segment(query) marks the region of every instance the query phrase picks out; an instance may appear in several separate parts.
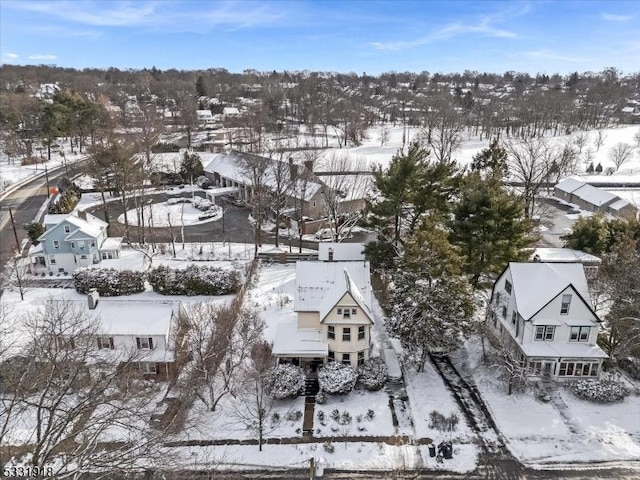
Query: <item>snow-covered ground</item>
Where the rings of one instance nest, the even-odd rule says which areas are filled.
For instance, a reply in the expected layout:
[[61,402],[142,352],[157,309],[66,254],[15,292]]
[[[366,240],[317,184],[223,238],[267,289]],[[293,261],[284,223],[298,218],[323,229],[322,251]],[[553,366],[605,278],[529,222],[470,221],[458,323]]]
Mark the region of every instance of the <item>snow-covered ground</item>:
[[40,174],[44,174],[45,166],[50,170],[54,168],[68,164],[85,157],[86,153],[79,154],[76,148],[72,155],[68,140],[67,142],[59,139],[58,143],[62,145],[62,148],[52,150],[51,155],[51,160],[46,161],[46,151],[34,152],[38,157],[38,163],[31,165],[22,165],[20,158],[9,158],[4,151],[0,148],[0,194],[9,187],[17,182],[23,181]]
[[[169,200],[165,202],[151,204],[144,207],[143,211],[145,223],[149,223],[155,227],[173,227],[197,225],[206,223],[221,219],[222,214],[222,209],[218,207],[213,207],[214,210],[210,217],[190,203],[174,203]],[[136,209],[127,210],[127,218],[130,225],[138,226],[141,220]],[[118,223],[125,224],[125,213],[118,217]]]
[[[640,461],[640,396],[637,391],[620,403],[606,404],[596,404],[579,399],[563,386],[558,389],[559,401],[545,403],[535,398],[531,390],[510,396],[506,394],[505,384],[497,379],[495,370],[483,365],[480,343],[478,337],[472,337],[457,354],[459,367],[463,368],[475,382],[498,427],[507,439],[509,447],[513,454],[522,461],[533,466],[543,466],[547,464],[557,464],[599,462]],[[567,406],[560,410],[558,404]]]

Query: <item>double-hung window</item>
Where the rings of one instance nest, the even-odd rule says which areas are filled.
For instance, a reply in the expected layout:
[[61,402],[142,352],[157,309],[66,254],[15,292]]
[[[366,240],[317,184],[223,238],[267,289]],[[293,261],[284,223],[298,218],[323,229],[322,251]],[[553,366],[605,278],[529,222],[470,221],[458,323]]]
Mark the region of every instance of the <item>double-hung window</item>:
[[343,327],[342,340],[344,342],[350,342],[351,340],[351,328],[349,327]]
[[553,341],[555,333],[555,326],[536,326],[535,335],[535,340],[540,341]]
[[136,340],[138,349],[153,349],[153,341],[151,337],[137,337]]
[[97,340],[97,345],[98,349],[114,349],[114,346],[113,337],[98,337]]
[[570,294],[563,294],[562,297],[561,308],[560,313],[561,315],[565,315],[569,313],[570,304],[571,304],[572,295]]
[[327,327],[327,338],[330,340],[335,340],[335,327],[330,325],[330,326]]
[[359,326],[358,329],[358,340],[364,340],[365,338],[365,326]]
[[570,336],[569,341],[574,342],[588,342],[590,334],[590,327],[586,326],[572,326],[570,330]]

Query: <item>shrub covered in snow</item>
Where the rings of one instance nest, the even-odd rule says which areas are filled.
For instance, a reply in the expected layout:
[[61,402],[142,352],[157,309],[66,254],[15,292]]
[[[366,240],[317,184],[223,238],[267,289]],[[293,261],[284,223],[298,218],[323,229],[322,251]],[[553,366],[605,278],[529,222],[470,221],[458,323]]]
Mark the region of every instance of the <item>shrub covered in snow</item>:
[[74,286],[77,292],[84,294],[88,293],[90,289],[96,288],[100,296],[113,296],[128,295],[145,291],[145,276],[144,272],[126,270],[120,271],[113,269],[91,269],[85,268],[76,270],[73,275]]
[[316,396],[316,403],[321,405],[326,403],[327,399],[326,395],[324,391],[320,389]]
[[600,380],[584,379],[571,382],[568,386],[575,395],[586,400],[601,403],[610,403],[620,401],[624,399],[629,394],[628,390],[622,382],[611,378],[605,378]]
[[358,377],[357,380],[358,385],[368,390],[373,391],[381,389],[386,382],[388,377],[387,368],[382,358],[378,357],[371,358],[358,367],[357,372]]
[[238,290],[240,283],[240,277],[237,271],[206,266],[190,265],[183,269],[172,269],[165,266],[160,266],[148,272],[148,280],[152,286],[154,291],[163,295],[220,295],[233,293]]
[[344,364],[336,362],[330,362],[319,370],[318,376],[320,387],[324,392],[331,394],[346,394],[353,390],[357,379],[357,375],[356,372],[351,365]]
[[305,375],[303,369],[292,364],[280,364],[270,370],[268,374],[268,392],[273,398],[278,399],[294,398],[302,394],[305,386]]

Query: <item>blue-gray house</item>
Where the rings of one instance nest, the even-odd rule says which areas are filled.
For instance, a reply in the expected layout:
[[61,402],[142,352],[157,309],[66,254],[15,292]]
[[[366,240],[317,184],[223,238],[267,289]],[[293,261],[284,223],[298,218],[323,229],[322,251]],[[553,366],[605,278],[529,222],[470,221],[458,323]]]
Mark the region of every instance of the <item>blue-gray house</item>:
[[40,243],[36,246],[32,246],[29,253],[31,258],[31,269],[33,274],[46,273],[57,273],[69,274],[77,268],[97,264],[102,260],[118,258],[121,250],[122,237],[107,237],[107,230],[108,224],[96,217],[85,212],[74,212],[69,214],[45,215],[43,223],[46,231],[37,239]]

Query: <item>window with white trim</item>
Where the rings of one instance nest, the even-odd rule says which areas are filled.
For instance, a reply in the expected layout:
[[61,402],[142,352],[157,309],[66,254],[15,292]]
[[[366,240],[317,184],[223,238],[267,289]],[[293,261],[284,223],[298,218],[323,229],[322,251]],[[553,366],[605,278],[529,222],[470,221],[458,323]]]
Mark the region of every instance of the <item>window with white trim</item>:
[[351,328],[349,327],[343,327],[342,340],[344,342],[350,342],[351,340]]
[[97,345],[98,349],[114,349],[114,346],[113,337],[98,337],[97,340]]
[[49,260],[52,265],[56,264],[56,260],[54,255],[50,255]]
[[559,367],[559,371],[558,375],[562,377],[577,377],[586,376],[595,377],[598,375],[599,365],[598,363],[584,362],[561,362]]
[[350,353],[343,353],[342,356],[342,363],[345,364],[350,364]]
[[64,232],[66,233],[70,233],[70,226],[68,225],[64,225]]
[[534,375],[540,375],[540,374],[542,370],[542,366],[543,362],[541,361],[530,361],[529,364],[528,368],[530,373]]
[[508,307],[504,306],[502,308],[502,315],[503,319],[506,319],[507,315],[507,308]]
[[512,317],[511,322],[512,320],[512,325],[514,325],[516,324],[517,316],[517,312],[515,311],[512,312]]
[[335,327],[333,326],[328,326],[327,329],[327,338],[330,340],[335,340]]
[[570,294],[563,294],[562,296],[562,300],[560,314],[565,315],[569,313],[570,304],[571,304],[572,295]]
[[335,353],[332,351],[328,351],[328,360],[331,361],[335,361]]
[[569,341],[574,342],[588,342],[590,334],[590,327],[586,326],[572,326],[570,329],[570,336]]
[[505,280],[505,291],[509,294],[513,293],[512,292],[512,285],[510,281],[509,280]]
[[357,365],[360,366],[364,364],[364,352],[362,351],[357,353]]
[[535,335],[534,339],[537,341],[553,341],[555,333],[555,326],[536,326]]
[[365,326],[359,326],[358,329],[358,340],[364,340],[365,338]]
[[140,349],[153,349],[153,341],[151,337],[138,337],[136,338],[137,348]]
[[58,249],[60,248],[60,244],[58,240],[53,240],[53,247],[54,249]]

